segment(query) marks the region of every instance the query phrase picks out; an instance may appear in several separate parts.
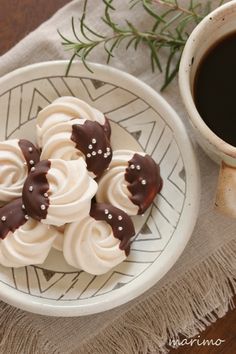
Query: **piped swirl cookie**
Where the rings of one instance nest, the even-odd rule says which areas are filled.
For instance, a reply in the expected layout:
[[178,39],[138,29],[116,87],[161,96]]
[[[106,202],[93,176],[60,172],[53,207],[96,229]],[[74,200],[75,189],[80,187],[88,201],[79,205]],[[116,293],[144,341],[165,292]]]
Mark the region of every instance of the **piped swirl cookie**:
[[134,237],[135,232],[132,220],[125,212],[109,204],[99,204],[93,203],[89,214],[83,218],[79,218],[76,222],[66,225],[64,235],[63,253],[66,260],[72,266],[83,270],[91,274],[97,275],[105,273],[126,259],[130,250],[130,240],[133,235]]
[[59,123],[69,121],[75,119],[83,119],[96,122],[100,124],[106,134],[108,139],[110,139],[111,131],[110,123],[103,113],[91,106],[86,102],[75,97],[64,96],[59,98],[54,101],[49,105],[39,112],[36,122],[37,124],[37,139],[39,147],[42,148],[43,146],[42,139],[47,130]]
[[41,159],[54,159],[73,160],[82,157],[85,159],[88,171],[90,172],[92,177],[97,177],[101,175],[105,169],[107,169],[112,158],[112,151],[109,139],[107,137],[101,125],[96,122],[83,119],[75,119],[68,121],[59,123],[49,128],[42,137],[42,148]]
[[77,160],[67,161],[57,159],[47,160],[42,160],[35,166],[35,170],[30,172],[24,184],[22,198],[28,215],[43,223],[51,225],[60,226],[75,221],[82,216],[88,214],[91,206],[91,201],[97,190],[97,184],[89,175],[84,160],[81,158]]
[[118,150],[113,152],[113,157],[108,170],[104,173],[98,183],[98,190],[96,196],[97,203],[109,203],[131,215],[143,214],[151,204],[155,197],[162,187],[162,179],[160,175],[160,167],[150,156],[144,153],[138,153],[128,150]]
[[25,139],[13,139],[6,141],[0,142],[0,202],[5,203],[10,201],[21,196],[23,185],[27,176],[29,171],[37,164],[39,160],[40,154],[37,148],[29,141]]
[[7,267],[19,267],[34,264],[42,264],[46,258],[57,235],[57,231],[53,228],[47,225],[45,225],[33,219],[26,215],[23,203],[21,197],[15,200],[10,202],[1,208],[0,209],[0,264]]

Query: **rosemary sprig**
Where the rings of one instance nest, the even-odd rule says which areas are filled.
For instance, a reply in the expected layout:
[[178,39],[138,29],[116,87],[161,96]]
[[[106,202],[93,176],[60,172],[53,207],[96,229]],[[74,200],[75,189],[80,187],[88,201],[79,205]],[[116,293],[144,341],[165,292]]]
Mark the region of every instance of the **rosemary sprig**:
[[[136,51],[141,44],[145,44],[150,54],[150,59],[152,70],[158,69],[162,72],[164,66],[164,82],[161,90],[164,90],[174,78],[178,71],[179,64],[184,46],[193,27],[197,25],[211,10],[211,1],[197,2],[194,0],[189,0],[188,6],[184,7],[180,5],[178,0],[129,0],[130,8],[130,12],[137,4],[142,5],[143,9],[152,19],[152,24],[149,30],[142,31],[131,22],[126,19],[125,26],[117,24],[112,17],[112,13],[117,11],[113,4],[113,0],[103,0],[104,6],[104,14],[101,19],[110,30],[110,35],[105,35],[87,25],[86,20],[86,12],[88,0],[85,0],[82,16],[79,21],[79,31],[76,26],[74,17],[71,19],[71,25],[74,36],[74,40],[67,39],[62,33],[58,32],[62,39],[62,44],[66,50],[71,50],[73,53],[68,65],[66,75],[68,75],[71,65],[76,57],[80,58],[89,71],[92,71],[87,63],[87,59],[90,53],[97,47],[102,45],[107,55],[107,64],[115,56],[115,52],[119,46],[123,44],[128,51],[132,46]],[[160,57],[161,52],[164,48],[167,53],[166,62],[163,64]],[[157,9],[162,5],[162,12]],[[218,5],[221,5],[224,1],[220,0]]]

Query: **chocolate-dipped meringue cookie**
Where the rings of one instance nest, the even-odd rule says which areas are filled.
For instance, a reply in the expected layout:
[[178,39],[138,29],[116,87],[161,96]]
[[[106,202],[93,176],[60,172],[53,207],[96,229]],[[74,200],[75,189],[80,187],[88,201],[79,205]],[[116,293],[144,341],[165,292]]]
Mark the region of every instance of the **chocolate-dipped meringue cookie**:
[[29,171],[37,164],[39,160],[40,154],[38,150],[30,141],[23,139],[14,139],[6,141],[0,142],[0,202],[3,203],[8,202],[12,200],[21,196],[23,185],[27,176]]
[[112,158],[112,151],[109,140],[100,124],[96,122],[83,119],[74,119],[69,121],[59,123],[49,128],[42,137],[42,148],[41,159],[54,159],[73,160],[82,157],[85,159],[88,171],[90,172],[92,177],[97,177],[101,175],[105,169],[107,169]]
[[12,201],[0,208],[0,264],[7,267],[19,267],[34,264],[42,264],[46,258],[56,237],[57,231],[49,226],[41,223],[31,218],[25,214],[25,209],[21,198]]
[[67,161],[57,159],[43,160],[37,164],[34,171],[30,172],[24,184],[22,197],[28,215],[46,224],[58,226],[75,221],[82,215],[87,215],[90,209],[91,201],[97,190],[97,184],[89,175],[83,157],[77,160]]
[[130,240],[133,235],[134,237],[135,232],[132,220],[125,212],[109,204],[99,204],[93,203],[89,215],[78,219],[76,222],[66,225],[64,235],[63,253],[67,263],[76,268],[78,268],[95,275],[104,274],[124,260],[125,260],[129,253],[130,247]]
[[104,173],[98,183],[98,190],[96,196],[97,203],[109,203],[125,211],[129,215],[143,214],[151,204],[156,195],[162,189],[162,180],[160,174],[160,168],[150,156],[144,153],[138,153],[128,150],[118,150],[113,152],[113,157],[108,170]]
[[42,147],[42,140],[44,135],[47,131],[50,128],[61,122],[69,121],[75,119],[81,118],[86,120],[95,121],[101,125],[107,136],[110,140],[111,131],[110,124],[107,118],[99,111],[88,104],[86,102],[75,97],[64,96],[59,98],[54,101],[49,105],[39,112],[36,122],[37,124],[37,139],[39,147]]

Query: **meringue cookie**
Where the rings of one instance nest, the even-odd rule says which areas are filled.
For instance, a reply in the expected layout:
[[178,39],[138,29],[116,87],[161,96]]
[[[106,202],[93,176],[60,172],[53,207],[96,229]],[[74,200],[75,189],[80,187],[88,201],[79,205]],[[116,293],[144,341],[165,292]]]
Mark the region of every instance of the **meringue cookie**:
[[67,161],[57,159],[47,160],[43,160],[38,163],[33,172],[30,172],[24,184],[22,197],[28,215],[46,224],[58,226],[75,221],[82,215],[87,215],[90,209],[91,201],[97,190],[97,184],[88,174],[85,161],[81,158],[77,160]]
[[99,204],[93,203],[91,208],[90,215],[83,218],[79,218],[76,222],[69,224],[65,227],[65,232],[63,248],[63,253],[66,260],[73,267],[81,269],[91,274],[98,275],[105,273],[126,259],[130,250],[130,239],[135,233],[134,227],[131,218],[124,212],[108,204]]
[[51,248],[56,236],[56,230],[52,229],[50,226],[44,225],[26,215],[22,207],[22,199],[19,198],[0,208],[0,264],[7,267],[20,267],[32,264],[42,264],[46,258]]
[[86,120],[95,121],[99,123],[103,128],[109,140],[111,134],[111,130],[109,122],[107,118],[102,113],[85,102],[75,97],[64,96],[59,98],[54,101],[49,105],[39,112],[36,122],[37,124],[37,140],[39,147],[43,147],[42,141],[43,137],[47,130],[59,123],[68,121],[72,120],[76,118],[81,118]]
[[143,214],[151,204],[156,195],[162,189],[162,180],[160,174],[160,168],[150,156],[144,153],[138,153],[128,150],[118,150],[113,152],[113,158],[107,171],[102,176],[98,183],[98,190],[96,196],[96,202],[109,203],[131,215]]
[[90,172],[92,177],[99,177],[109,165],[112,158],[112,152],[109,140],[106,135],[103,129],[99,123],[83,119],[74,119],[69,121],[59,123],[49,128],[42,137],[42,148],[41,159],[54,159],[73,160],[82,157],[85,159],[88,171]]
[[21,196],[23,185],[29,171],[39,160],[40,153],[32,143],[27,140],[23,139],[12,139],[4,142],[0,142],[0,202],[8,202],[12,200]]

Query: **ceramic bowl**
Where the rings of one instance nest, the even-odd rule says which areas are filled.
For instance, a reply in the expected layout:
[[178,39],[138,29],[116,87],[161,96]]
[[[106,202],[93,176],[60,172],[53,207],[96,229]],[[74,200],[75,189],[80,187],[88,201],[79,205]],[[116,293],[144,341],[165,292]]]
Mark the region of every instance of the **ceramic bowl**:
[[145,214],[134,218],[136,233],[129,257],[122,263],[104,275],[94,276],[73,268],[66,264],[61,252],[52,249],[44,264],[13,269],[0,266],[0,297],[3,301],[28,311],[41,314],[56,316],[75,316],[86,315],[108,310],[132,300],[158,282],[174,264],[184,249],[192,233],[198,213],[200,191],[198,167],[191,144],[184,126],[175,112],[157,92],[130,75],[107,66],[93,64],[91,73],[79,63],[73,64],[69,76],[65,76],[67,62],[57,61],[36,64],[16,70],[0,79],[1,140],[15,138],[28,138],[35,142],[35,119],[39,111],[58,97],[66,95],[79,97],[103,112],[111,120],[113,149],[126,148],[148,153],[159,163],[164,184],[162,190]]

